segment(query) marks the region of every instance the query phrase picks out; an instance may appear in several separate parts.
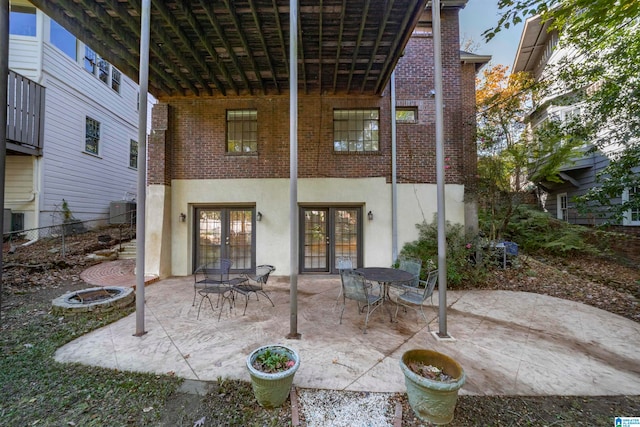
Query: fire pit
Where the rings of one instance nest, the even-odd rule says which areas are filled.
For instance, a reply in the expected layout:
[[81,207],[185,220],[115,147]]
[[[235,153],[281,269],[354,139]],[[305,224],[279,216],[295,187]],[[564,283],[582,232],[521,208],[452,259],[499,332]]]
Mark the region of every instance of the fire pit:
[[52,310],[55,315],[68,315],[91,312],[93,313],[108,312],[115,309],[127,307],[135,301],[135,294],[133,288],[112,286],[110,287],[98,287],[75,291],[65,294],[57,298],[52,301]]

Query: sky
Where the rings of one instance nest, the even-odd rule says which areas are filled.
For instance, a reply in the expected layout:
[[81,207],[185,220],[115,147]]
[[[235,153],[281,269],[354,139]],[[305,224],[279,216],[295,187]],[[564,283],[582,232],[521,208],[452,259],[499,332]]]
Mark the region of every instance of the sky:
[[523,22],[506,30],[504,29],[497,34],[488,44],[484,42],[482,35],[484,31],[495,26],[499,20],[500,12],[497,6],[498,0],[468,0],[466,7],[460,11],[460,36],[461,42],[468,40],[473,40],[476,49],[473,53],[492,56],[491,64],[494,65],[500,64],[507,65],[511,71],[523,28]]

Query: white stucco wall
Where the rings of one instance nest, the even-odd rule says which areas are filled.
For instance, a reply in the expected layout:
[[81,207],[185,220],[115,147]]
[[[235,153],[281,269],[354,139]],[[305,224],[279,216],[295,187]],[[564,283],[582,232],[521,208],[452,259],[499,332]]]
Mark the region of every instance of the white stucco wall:
[[[167,240],[158,234],[158,227],[164,227],[164,233],[170,233],[171,275],[180,276],[191,274],[193,253],[193,209],[198,206],[213,205],[255,204],[256,210],[263,214],[262,221],[256,223],[256,262],[276,265],[278,275],[290,275],[289,256],[290,241],[289,234],[289,179],[245,179],[239,180],[173,180],[170,194],[170,220],[161,217],[160,210],[167,208],[164,199],[162,187],[149,190],[150,197],[147,201],[147,211],[156,212],[151,218],[148,213],[147,236],[152,236],[147,243],[147,273],[156,274],[164,269],[160,268],[162,251],[157,244],[168,245]],[[363,225],[363,252],[365,265],[389,266],[392,262],[392,232],[391,185],[381,178],[343,179],[328,178],[324,179],[298,179],[298,204],[303,205],[328,205],[339,204],[362,205],[364,214]],[[415,225],[424,221],[432,222],[436,211],[436,184],[398,184],[398,251],[407,242],[415,240],[418,234]],[[445,191],[446,217],[453,223],[464,224],[463,185],[448,185]],[[187,214],[187,222],[179,222],[180,213]],[[374,218],[371,222],[366,217],[367,211],[372,211]]]

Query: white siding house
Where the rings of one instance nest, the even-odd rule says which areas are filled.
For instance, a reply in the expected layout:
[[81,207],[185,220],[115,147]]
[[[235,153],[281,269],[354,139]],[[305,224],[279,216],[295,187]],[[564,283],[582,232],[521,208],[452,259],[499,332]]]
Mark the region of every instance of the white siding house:
[[[45,87],[43,138],[40,152],[30,155],[7,148],[6,166],[5,209],[11,209],[15,227],[21,225],[24,230],[62,223],[61,207],[64,199],[74,217],[80,220],[100,220],[108,222],[111,201],[135,200],[137,176],[136,164],[138,131],[138,85],[105,61],[92,55],[92,51],[51,19],[26,1],[11,1],[9,69]],[[22,224],[15,224],[17,217]],[[93,138],[87,139],[91,131]]]

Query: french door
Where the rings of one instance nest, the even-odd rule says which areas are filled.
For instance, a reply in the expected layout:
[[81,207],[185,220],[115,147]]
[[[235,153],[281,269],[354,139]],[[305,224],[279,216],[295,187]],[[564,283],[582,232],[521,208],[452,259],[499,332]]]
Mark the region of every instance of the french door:
[[236,207],[215,208],[203,207],[195,209],[194,269],[203,265],[210,265],[218,268],[220,259],[229,259],[233,262],[231,272],[255,271],[255,208]]
[[300,273],[337,273],[337,259],[341,257],[350,257],[355,267],[362,265],[362,207],[321,207],[317,208],[303,207],[300,212]]

